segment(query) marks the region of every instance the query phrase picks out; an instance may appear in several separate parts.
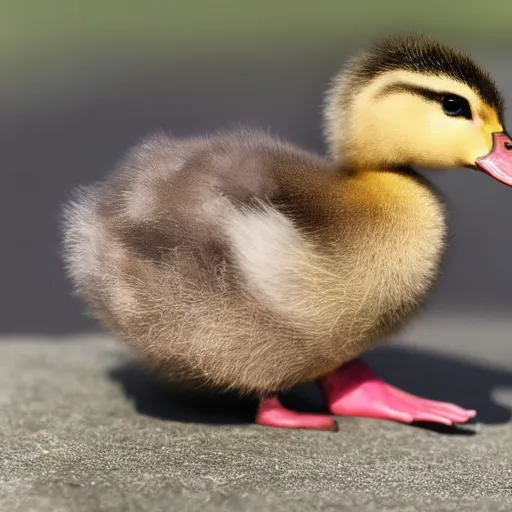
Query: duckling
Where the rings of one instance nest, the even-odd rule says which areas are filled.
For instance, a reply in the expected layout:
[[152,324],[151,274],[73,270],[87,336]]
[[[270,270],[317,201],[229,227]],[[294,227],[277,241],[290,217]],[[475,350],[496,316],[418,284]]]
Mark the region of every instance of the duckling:
[[[257,424],[284,428],[337,429],[333,415],[371,417],[407,423],[426,421],[448,424],[467,422],[476,412],[450,404],[413,396],[381,380],[358,357],[405,326],[420,310],[438,277],[445,250],[446,224],[444,206],[430,184],[412,169],[417,166],[427,169],[465,168],[479,169],[507,185],[512,185],[512,141],[503,128],[503,98],[488,73],[461,51],[420,35],[385,39],[354,57],[334,80],[326,96],[324,119],[328,156],[316,155],[260,131],[242,129],[183,139],[159,133],[142,140],[103,181],[84,188],[66,205],[63,232],[65,265],[74,287],[94,317],[128,344],[146,365],[165,378],[256,396],[260,400],[255,419]],[[281,405],[279,393],[305,382],[319,383],[330,414],[299,413]]]

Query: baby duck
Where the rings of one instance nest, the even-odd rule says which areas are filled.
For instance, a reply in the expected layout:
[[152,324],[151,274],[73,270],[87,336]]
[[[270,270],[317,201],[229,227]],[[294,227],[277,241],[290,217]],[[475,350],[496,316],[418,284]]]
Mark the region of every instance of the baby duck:
[[[355,57],[334,81],[325,101],[325,132],[330,157],[321,157],[257,131],[238,131],[182,140],[159,133],[140,142],[104,181],[82,189],[65,209],[64,250],[69,277],[95,318],[129,344],[142,361],[164,377],[258,396],[257,424],[287,428],[336,429],[332,414],[371,417],[403,422],[430,421],[449,425],[469,420],[476,412],[410,395],[380,380],[358,357],[381,340],[397,332],[417,313],[437,278],[444,251],[446,227],[444,207],[429,184],[412,170],[412,166],[435,169],[464,167],[481,170],[507,185],[512,185],[512,142],[503,128],[503,99],[488,73],[466,55],[435,40],[421,37],[388,38]],[[283,407],[277,395],[301,383],[315,381],[321,386],[330,414],[303,414]]]

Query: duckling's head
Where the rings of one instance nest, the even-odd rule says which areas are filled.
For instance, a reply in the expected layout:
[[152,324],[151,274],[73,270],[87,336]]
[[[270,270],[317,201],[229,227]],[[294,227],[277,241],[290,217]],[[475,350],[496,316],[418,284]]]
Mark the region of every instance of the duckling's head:
[[325,130],[331,156],[336,160],[355,169],[384,169],[413,166],[435,169],[465,167],[481,169],[500,181],[512,186],[512,141],[505,132],[503,124],[504,103],[500,92],[488,73],[468,56],[460,51],[425,37],[408,36],[388,39],[378,43],[349,62],[345,70],[335,79],[327,97],[325,113]]

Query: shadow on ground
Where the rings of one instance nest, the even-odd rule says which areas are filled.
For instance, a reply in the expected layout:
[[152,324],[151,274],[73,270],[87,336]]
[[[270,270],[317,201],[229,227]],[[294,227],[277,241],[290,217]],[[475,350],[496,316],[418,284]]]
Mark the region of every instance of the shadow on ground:
[[138,413],[170,421],[189,422],[221,425],[226,424],[240,424],[253,422],[257,404],[256,399],[243,398],[234,393],[215,393],[206,389],[194,390],[178,384],[165,382],[151,374],[141,365],[134,361],[130,361],[122,364],[110,370],[109,375],[113,380],[120,383],[127,398],[133,401]]
[[[477,422],[485,424],[506,424],[512,416],[511,408],[494,400],[492,394],[495,389],[512,387],[512,372],[502,370],[436,353],[407,348],[395,347],[375,350],[364,358],[383,379],[407,391],[427,398],[451,402],[467,408],[478,409]],[[110,370],[109,376],[121,385],[127,398],[134,401],[137,412],[164,420],[222,425],[253,423],[256,408],[256,399],[242,398],[235,394],[219,394],[204,390],[196,391],[166,383],[154,377],[136,362],[127,362]],[[303,385],[282,396],[283,404],[297,410],[315,412],[325,412],[325,406],[319,391],[315,385]],[[422,423],[415,426],[446,434],[473,434],[472,430]]]

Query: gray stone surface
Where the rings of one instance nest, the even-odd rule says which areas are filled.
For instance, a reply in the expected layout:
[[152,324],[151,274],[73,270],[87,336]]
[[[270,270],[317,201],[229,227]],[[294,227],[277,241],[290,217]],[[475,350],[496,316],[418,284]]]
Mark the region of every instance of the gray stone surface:
[[[368,360],[386,379],[432,398],[449,399],[480,410],[479,423],[461,431],[401,425],[389,422],[354,418],[339,418],[339,431],[334,433],[266,429],[251,424],[254,403],[227,398],[221,400],[176,394],[147,375],[129,356],[120,344],[100,335],[65,338],[8,338],[0,342],[0,510],[8,512],[115,511],[329,510],[380,511],[512,511],[512,427],[509,421],[512,402],[512,321],[496,318],[436,318],[425,318],[390,347],[368,355]],[[314,389],[306,387],[287,397],[288,404],[316,410],[322,406]]]

